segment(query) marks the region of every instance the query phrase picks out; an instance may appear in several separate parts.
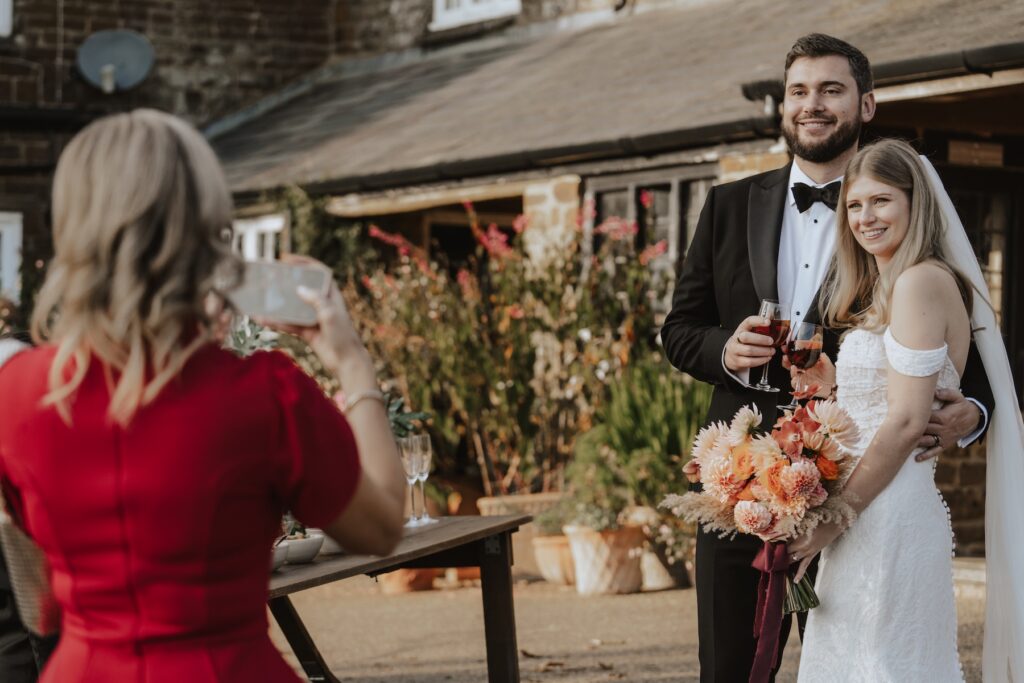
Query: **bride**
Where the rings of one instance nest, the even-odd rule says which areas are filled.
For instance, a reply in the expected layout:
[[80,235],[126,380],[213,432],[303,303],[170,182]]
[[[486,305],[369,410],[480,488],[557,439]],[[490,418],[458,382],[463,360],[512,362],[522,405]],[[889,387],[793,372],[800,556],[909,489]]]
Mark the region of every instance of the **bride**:
[[838,246],[823,310],[826,324],[847,329],[834,368],[826,358],[798,379],[832,393],[858,424],[862,435],[853,455],[860,458],[842,493],[860,517],[848,529],[826,524],[788,546],[800,577],[813,556],[823,550],[816,587],[822,605],[809,613],[798,678],[801,683],[928,681],[934,683],[964,680],[957,652],[956,610],[952,577],[952,532],[947,508],[934,484],[935,461],[921,463],[910,457],[931,413],[936,389],[958,389],[971,341],[972,311],[985,328],[976,339],[997,399],[989,441],[989,482],[986,526],[989,600],[987,609],[984,663],[985,681],[1024,681],[1021,647],[1022,592],[1011,590],[1011,576],[1024,569],[1024,547],[1005,547],[1012,519],[1009,503],[1017,494],[996,473],[1023,485],[1021,422],[1006,358],[974,254],[934,170],[906,142],[884,140],[862,149],[851,161],[844,178],[837,216]]

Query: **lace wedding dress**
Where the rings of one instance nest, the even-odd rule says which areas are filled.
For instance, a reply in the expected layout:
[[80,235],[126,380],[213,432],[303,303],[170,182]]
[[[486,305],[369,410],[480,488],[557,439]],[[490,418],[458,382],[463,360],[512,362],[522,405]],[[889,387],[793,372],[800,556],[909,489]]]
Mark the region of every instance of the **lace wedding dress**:
[[[809,612],[799,669],[798,683],[932,683],[963,682],[963,676],[957,652],[957,627],[952,571],[952,534],[948,510],[934,483],[935,460],[919,463],[909,457],[894,479],[841,537],[822,552],[816,586],[821,605]],[[887,329],[883,335],[859,329],[851,331],[843,341],[836,363],[839,402],[859,425],[861,436],[853,455],[862,456],[887,414],[887,365],[903,375],[923,377],[939,373],[938,388],[958,388],[960,379],[946,348],[922,351],[901,346]]]

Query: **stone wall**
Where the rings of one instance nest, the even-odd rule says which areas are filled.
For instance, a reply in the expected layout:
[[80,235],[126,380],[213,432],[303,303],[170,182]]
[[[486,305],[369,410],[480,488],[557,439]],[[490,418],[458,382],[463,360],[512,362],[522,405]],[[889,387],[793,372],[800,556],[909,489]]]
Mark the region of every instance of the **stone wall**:
[[790,157],[784,148],[765,152],[730,154],[726,153],[719,158],[719,177],[716,183],[727,183],[760,173],[780,168],[790,162]]
[[[306,0],[298,4],[266,0],[206,2],[202,0],[13,0],[13,35],[0,39],[0,210],[23,214],[22,291],[29,290],[41,271],[35,265],[50,256],[48,207],[51,174],[64,144],[85,122],[109,112],[144,106],[170,111],[200,125],[253,102],[322,64],[333,52],[333,7],[338,0]],[[107,95],[85,82],[75,66],[76,50],[88,36],[99,30],[127,28],[144,34],[155,48],[156,62],[147,80],[130,92]]]
[[[14,0],[12,37],[0,39],[0,99],[4,105],[69,108],[105,111],[152,105],[201,124],[246,105],[324,62],[332,52],[332,0],[306,0],[301,3],[283,3],[272,0],[205,2],[201,0],[63,0]],[[155,47],[156,64],[148,79],[137,90],[107,96],[85,82],[74,67],[76,50],[89,35],[102,29],[129,28],[144,34]]]
[[523,212],[528,220],[528,226],[523,235],[526,248],[533,263],[541,264],[564,251],[578,229],[580,176],[566,175],[538,181],[527,186],[523,199]]

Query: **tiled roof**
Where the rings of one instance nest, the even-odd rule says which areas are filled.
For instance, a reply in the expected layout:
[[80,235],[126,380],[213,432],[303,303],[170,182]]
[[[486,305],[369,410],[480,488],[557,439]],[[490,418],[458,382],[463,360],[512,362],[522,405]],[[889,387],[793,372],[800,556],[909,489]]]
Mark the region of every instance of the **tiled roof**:
[[223,160],[234,191],[258,191],[288,183],[313,184],[432,167],[441,164],[616,140],[757,117],[760,106],[744,99],[740,87],[744,82],[781,77],[783,57],[796,37],[812,31],[831,33],[858,45],[877,65],[1024,39],[1024,2],[999,0],[743,0],[698,0],[642,13],[588,29],[513,41],[486,41],[441,52],[407,64],[356,75],[337,74],[322,79],[304,93],[214,138],[214,145]]

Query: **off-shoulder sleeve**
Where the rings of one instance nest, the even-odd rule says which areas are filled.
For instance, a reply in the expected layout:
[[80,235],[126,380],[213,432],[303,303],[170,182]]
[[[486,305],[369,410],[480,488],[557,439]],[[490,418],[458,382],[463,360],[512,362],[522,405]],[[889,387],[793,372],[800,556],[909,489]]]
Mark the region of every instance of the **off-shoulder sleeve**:
[[270,382],[279,413],[275,454],[284,474],[278,485],[281,497],[296,518],[308,526],[323,527],[338,517],[352,499],[359,481],[361,470],[355,438],[348,422],[333,401],[327,398],[316,382],[297,366],[291,358],[279,351],[265,354],[269,368]]
[[938,373],[944,366],[948,353],[948,345],[944,344],[940,348],[925,350],[912,349],[899,343],[892,334],[888,327],[884,334],[884,342],[886,355],[890,366],[900,374],[915,377],[926,377]]

